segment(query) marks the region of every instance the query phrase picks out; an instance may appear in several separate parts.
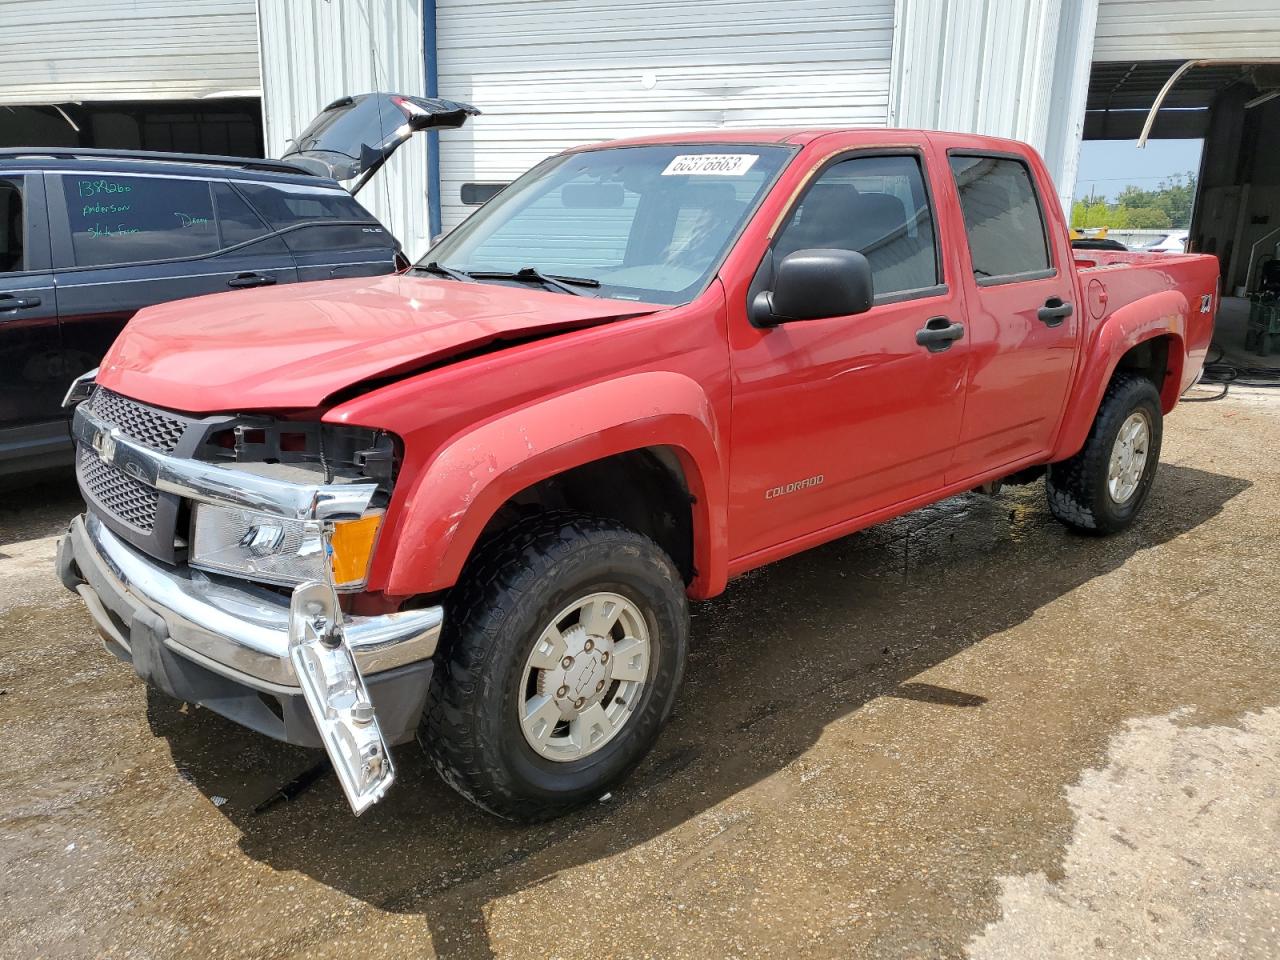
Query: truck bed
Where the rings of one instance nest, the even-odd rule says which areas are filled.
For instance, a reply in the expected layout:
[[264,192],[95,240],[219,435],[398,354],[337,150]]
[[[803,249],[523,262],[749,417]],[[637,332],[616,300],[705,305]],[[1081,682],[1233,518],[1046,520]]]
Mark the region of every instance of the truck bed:
[[1074,259],[1087,305],[1088,315],[1086,320],[1088,336],[1095,336],[1108,318],[1125,306],[1166,291],[1177,291],[1185,297],[1185,333],[1187,358],[1179,388],[1181,392],[1194,384],[1199,377],[1213,335],[1214,319],[1217,310],[1219,265],[1216,257],[1202,254],[1144,253],[1121,251],[1078,251]]

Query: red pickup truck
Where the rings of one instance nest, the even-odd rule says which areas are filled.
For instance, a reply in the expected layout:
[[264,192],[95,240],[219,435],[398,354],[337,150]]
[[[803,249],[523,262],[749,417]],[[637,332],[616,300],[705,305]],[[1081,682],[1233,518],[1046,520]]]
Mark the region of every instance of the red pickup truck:
[[537,820],[601,795],[638,763],[674,707],[689,641],[688,601],[716,596],[739,573],[965,490],[1044,479],[1049,511],[1072,529],[1101,535],[1125,529],[1143,506],[1157,467],[1163,418],[1198,376],[1213,332],[1218,265],[1212,256],[1074,253],[1044,164],[1028,146],[984,137],[901,130],[753,130],[648,138],[581,147],[546,161],[503,190],[404,275],[297,285],[169,303],[138,313],[93,376],[71,386],[79,479],[89,510],[74,520],[58,556],[62,580],[82,596],[107,646],[158,688],[288,742],[324,747],[357,814],[385,794],[395,775],[389,748],[417,737],[445,779],[471,800],[502,817]]

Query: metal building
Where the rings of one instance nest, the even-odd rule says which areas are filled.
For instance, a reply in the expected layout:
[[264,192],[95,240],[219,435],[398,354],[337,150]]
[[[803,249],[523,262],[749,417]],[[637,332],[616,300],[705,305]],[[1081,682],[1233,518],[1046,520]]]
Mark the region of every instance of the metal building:
[[[1120,118],[1106,85],[1122,81],[1124,103],[1147,109],[1160,85],[1183,60],[1204,57],[1259,58],[1280,54],[1280,4],[1273,0],[788,0],[431,0],[259,0],[268,153],[332,95],[398,85],[405,91],[472,101],[485,112],[463,129],[443,133],[433,157],[425,144],[405,151],[370,206],[400,232],[411,255],[424,249],[429,234],[454,226],[494,190],[553,152],[584,142],[665,130],[776,125],[902,125],[982,132],[1028,140],[1044,154],[1066,206],[1070,203],[1082,137],[1135,136],[1132,117]],[[1210,83],[1202,76],[1188,81],[1201,95],[1174,98],[1199,113],[1163,116],[1156,135],[1173,135],[1190,122],[1205,135],[1214,98],[1245,75],[1235,66]]]
[[1065,205],[1071,201],[1081,139],[1134,139],[1162,86],[1187,59],[1229,59],[1189,71],[1170,92],[1151,134],[1206,139],[1192,242],[1221,255],[1230,287],[1248,285],[1257,249],[1280,224],[1280,164],[1273,163],[1279,126],[1280,0],[716,0],[193,0],[1,0],[6,56],[0,60],[0,145],[114,146],[275,155],[327,103],[342,95],[379,89],[450,97],[475,103],[485,113],[460,130],[441,133],[434,150],[426,138],[401,150],[360,198],[401,237],[409,255],[422,253],[432,235],[455,225],[497,188],[552,153],[577,143],[666,130],[777,125],[903,125],[983,132],[1028,140],[1044,154]]
[[0,0],[4,56],[0,58],[0,146],[115,147],[260,155],[262,151],[259,69],[254,0],[16,0]]

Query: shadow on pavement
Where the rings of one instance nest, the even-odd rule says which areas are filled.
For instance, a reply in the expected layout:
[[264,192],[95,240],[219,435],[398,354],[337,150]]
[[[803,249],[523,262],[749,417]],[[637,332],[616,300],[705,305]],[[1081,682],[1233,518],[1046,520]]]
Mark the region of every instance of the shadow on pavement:
[[641,845],[784,768],[811,747],[827,725],[879,697],[901,697],[962,709],[979,707],[984,697],[910,679],[984,639],[1007,629],[1091,579],[1112,572],[1141,550],[1161,545],[1207,521],[1250,484],[1243,480],[1165,464],[1140,523],[1124,534],[1106,540],[1073,536],[1048,516],[1040,484],[994,498],[964,495],[760,570],[735,581],[724,596],[695,608],[690,660],[677,711],[650,757],[608,801],[549,824],[525,828],[498,821],[476,810],[442,784],[412,744],[396,750],[400,779],[387,799],[359,820],[351,816],[331,775],[299,797],[254,816],[253,805],[315,762],[316,755],[258,737],[204,710],[190,712],[159,694],[149,695],[149,717],[154,733],[167,739],[178,769],[207,795],[231,798],[218,810],[239,828],[244,853],[279,870],[294,870],[384,910],[420,914],[429,923],[438,955],[464,957],[493,957],[485,916],[489,904],[547,881],[561,871]]
[[72,517],[85,509],[78,489],[73,468],[69,467],[36,473],[13,476],[0,476],[0,552],[5,545],[64,533]]

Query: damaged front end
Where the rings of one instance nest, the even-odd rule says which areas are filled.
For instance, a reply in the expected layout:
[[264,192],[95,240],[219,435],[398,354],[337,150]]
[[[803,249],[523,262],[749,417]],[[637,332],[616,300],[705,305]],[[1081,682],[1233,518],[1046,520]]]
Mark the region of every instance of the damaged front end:
[[77,470],[89,512],[75,519],[58,552],[61,579],[82,597],[106,646],[162,691],[283,741],[325,749],[353,812],[360,814],[384,795],[396,777],[389,746],[412,739],[425,701],[444,612],[438,606],[365,616],[344,612],[341,598],[363,588],[394,471],[392,443],[376,431],[257,417],[183,417],[93,386],[90,378],[72,389]]

